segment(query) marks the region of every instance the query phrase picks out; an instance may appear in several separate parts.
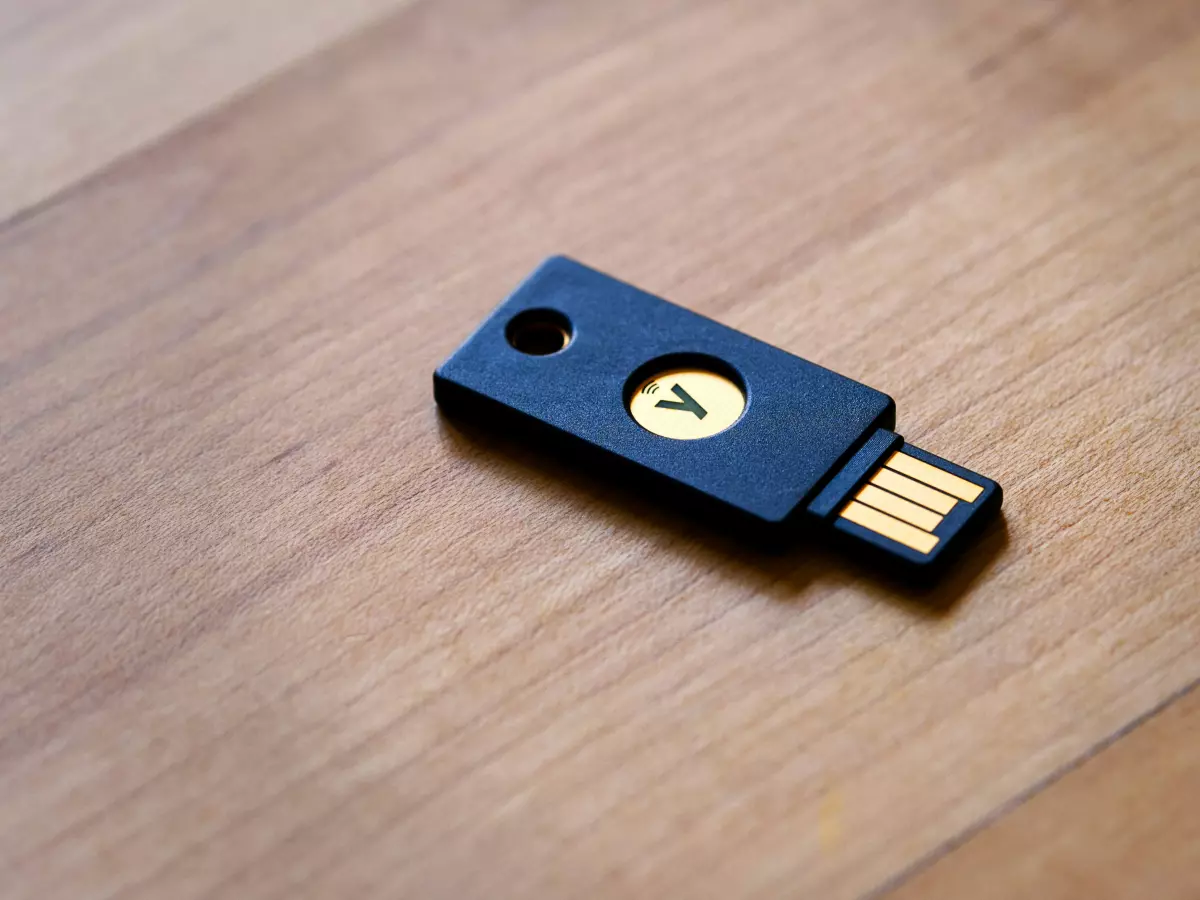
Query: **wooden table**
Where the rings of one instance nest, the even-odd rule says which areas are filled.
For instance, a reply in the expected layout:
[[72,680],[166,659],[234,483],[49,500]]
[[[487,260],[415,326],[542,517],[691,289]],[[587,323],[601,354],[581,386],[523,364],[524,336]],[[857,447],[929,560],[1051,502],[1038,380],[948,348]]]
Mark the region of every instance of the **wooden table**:
[[[603,0],[246,0],[0,1],[0,560],[0,894],[7,898],[938,897],[1200,897],[1200,176],[1200,3],[1019,0]],[[820,551],[769,557],[568,466],[444,422],[432,403],[430,373],[529,269],[549,253],[566,253],[894,395],[905,437],[1003,483],[1005,520],[930,598],[917,598]]]

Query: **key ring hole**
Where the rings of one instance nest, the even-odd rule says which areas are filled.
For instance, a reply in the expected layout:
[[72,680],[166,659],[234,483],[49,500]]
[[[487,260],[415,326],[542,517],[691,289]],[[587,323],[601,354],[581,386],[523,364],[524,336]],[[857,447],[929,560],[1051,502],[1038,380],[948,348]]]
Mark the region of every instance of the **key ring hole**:
[[513,318],[506,327],[506,338],[512,347],[522,353],[534,356],[547,356],[563,351],[570,343],[574,332],[570,322],[565,315],[549,309],[525,310]]

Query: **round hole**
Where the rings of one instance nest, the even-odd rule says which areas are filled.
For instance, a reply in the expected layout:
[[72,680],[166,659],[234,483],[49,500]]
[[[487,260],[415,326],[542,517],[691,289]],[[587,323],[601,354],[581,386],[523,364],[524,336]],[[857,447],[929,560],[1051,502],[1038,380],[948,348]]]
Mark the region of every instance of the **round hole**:
[[506,335],[509,342],[515,349],[528,355],[543,356],[554,354],[566,348],[571,341],[572,331],[569,320],[561,314],[551,310],[528,310],[515,316],[506,329]]

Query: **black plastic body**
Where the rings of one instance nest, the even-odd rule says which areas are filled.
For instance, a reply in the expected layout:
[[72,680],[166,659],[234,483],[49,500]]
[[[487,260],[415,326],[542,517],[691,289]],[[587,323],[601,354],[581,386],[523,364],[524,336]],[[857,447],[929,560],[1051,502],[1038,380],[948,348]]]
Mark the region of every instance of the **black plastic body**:
[[[640,484],[688,503],[689,509],[754,528],[756,534],[784,537],[808,504],[877,430],[894,428],[895,404],[885,394],[652,295],[565,257],[547,259],[434,373],[435,398],[446,412],[529,434],[549,448],[622,471]],[[640,379],[662,366],[697,363],[727,374],[744,389],[748,405],[736,424],[715,436],[695,440],[674,440],[653,434],[637,424],[628,411],[627,398]],[[504,331],[514,316],[530,309],[550,309],[568,318],[573,333],[569,345],[559,353],[540,357],[523,354],[509,344]]]

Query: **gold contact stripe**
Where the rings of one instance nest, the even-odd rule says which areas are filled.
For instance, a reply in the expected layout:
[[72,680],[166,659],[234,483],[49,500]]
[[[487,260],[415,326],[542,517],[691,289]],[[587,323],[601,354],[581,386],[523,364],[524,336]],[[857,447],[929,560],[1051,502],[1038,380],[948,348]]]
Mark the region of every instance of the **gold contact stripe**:
[[891,516],[863,504],[853,499],[841,512],[841,517],[919,552],[927,554],[939,543],[939,538]]
[[882,468],[871,478],[871,482],[891,492],[944,515],[950,511],[957,502],[955,498],[904,476],[887,468]]
[[897,450],[887,462],[886,466],[969,503],[974,502],[983,491],[982,487],[958,476]]
[[943,516],[868,483],[856,495],[857,500],[880,511],[884,512],[926,531],[933,532],[943,519]]

